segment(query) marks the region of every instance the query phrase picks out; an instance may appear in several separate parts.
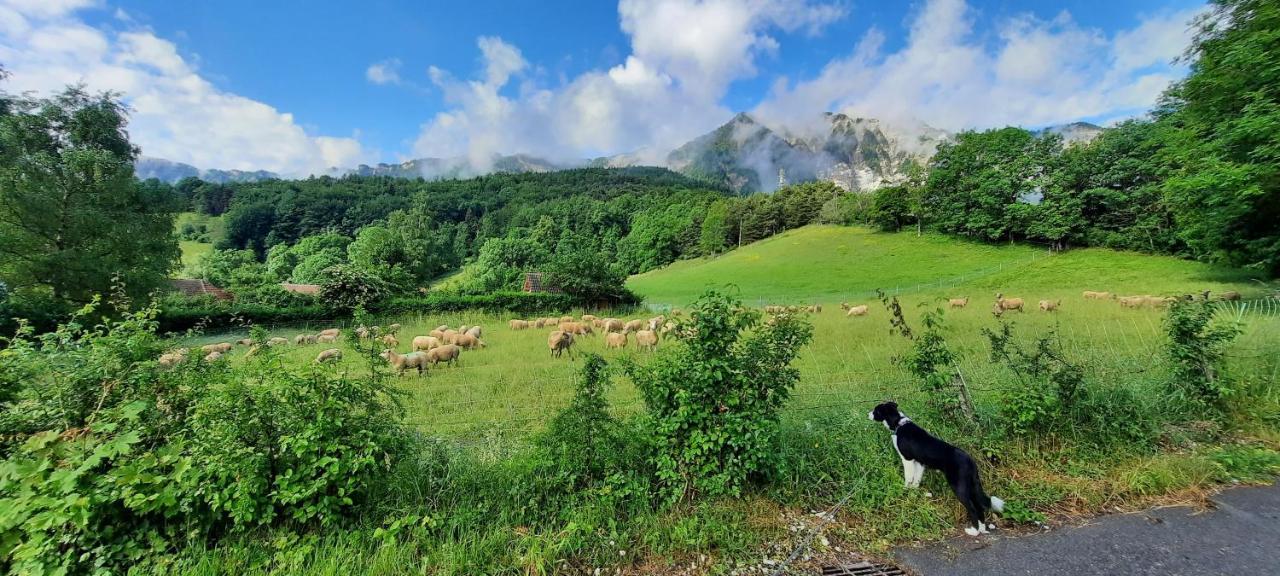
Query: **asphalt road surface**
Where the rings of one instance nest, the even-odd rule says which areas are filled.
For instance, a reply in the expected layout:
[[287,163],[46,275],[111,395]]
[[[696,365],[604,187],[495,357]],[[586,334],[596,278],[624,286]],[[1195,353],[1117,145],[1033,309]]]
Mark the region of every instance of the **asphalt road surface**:
[[1100,575],[1203,576],[1280,575],[1280,483],[1269,486],[1232,488],[1211,498],[1214,507],[1206,512],[1184,507],[1154,509],[1137,513],[1100,517],[1083,525],[1058,529],[1044,534],[1005,537],[995,534],[977,539],[962,537],[921,548],[899,549],[894,554],[897,563],[923,576],[950,575],[992,575],[1077,576]]

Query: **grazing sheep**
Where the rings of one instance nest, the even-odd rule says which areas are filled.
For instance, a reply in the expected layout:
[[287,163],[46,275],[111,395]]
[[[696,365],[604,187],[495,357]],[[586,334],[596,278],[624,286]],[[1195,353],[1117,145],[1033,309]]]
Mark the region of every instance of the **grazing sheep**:
[[443,324],[436,327],[435,330],[440,331],[442,332],[450,329],[450,328],[447,324]]
[[225,353],[230,351],[233,347],[233,345],[229,343],[224,342],[220,343],[210,344],[201,347],[201,351],[207,353],[214,352]]
[[338,336],[336,335],[319,335],[315,337],[317,343],[336,343]]
[[267,340],[267,345],[271,347],[283,345],[287,345],[289,342],[287,338],[281,337],[274,337]]
[[1146,302],[1146,296],[1127,296],[1125,297],[1119,297],[1117,300],[1122,307],[1129,308],[1141,308]]
[[1016,310],[1020,312],[1024,312],[1024,300],[1021,298],[1004,298],[1002,293],[996,293],[996,303],[1004,310]]
[[1058,310],[1062,301],[1060,299],[1056,301],[1048,300],[1039,300],[1039,310],[1046,312],[1050,312]]
[[605,341],[607,348],[624,348],[627,344],[628,338],[627,333],[607,333]]
[[613,318],[607,318],[602,320],[602,327],[605,332],[620,332],[624,330],[625,323],[622,320]]
[[997,302],[993,303],[992,314],[998,318],[1002,316],[1005,310],[1000,304],[1001,303]]
[[820,304],[813,304],[806,309],[810,313],[816,314],[821,312],[822,308]]
[[328,328],[330,329],[325,329],[319,332],[316,336],[329,336],[338,337],[341,333],[340,329],[334,328]]
[[358,338],[363,339],[367,339],[371,337],[372,333],[370,329],[362,325],[356,328],[355,332]]
[[567,316],[562,316],[557,320],[561,323],[566,322],[573,322],[574,318],[571,316],[565,315]]
[[453,344],[468,350],[478,348],[482,348],[487,347],[483,341],[469,333],[462,333],[457,335]]
[[445,337],[445,332],[437,328],[430,331],[429,335],[443,341]]
[[441,342],[439,338],[432,336],[417,336],[412,339],[412,351],[426,351],[441,346]]
[[529,328],[530,324],[528,321],[516,319],[509,320],[509,328],[513,330],[523,330]]
[[637,345],[643,349],[650,350],[654,349],[658,342],[658,333],[652,329],[650,330],[641,330],[636,333],[636,337]]
[[966,307],[969,301],[969,297],[965,296],[967,297],[961,298],[952,298],[948,300],[949,306],[952,308],[962,308]]
[[294,338],[294,345],[315,344],[316,342],[316,335],[301,334]]
[[389,325],[387,331],[392,334],[398,333],[402,326],[398,323],[394,323]]
[[158,360],[159,365],[164,368],[171,368],[176,365],[186,361],[190,350],[186,348],[180,348],[173,351],[162,354]]
[[383,358],[386,359],[399,375],[403,375],[406,370],[411,368],[417,370],[419,377],[426,368],[428,358],[426,354],[421,352],[412,352],[408,354],[401,355],[390,349],[386,349],[379,355]]
[[1111,299],[1115,297],[1115,295],[1109,292],[1097,291],[1084,291],[1082,294],[1085,299],[1093,299],[1104,300]]
[[624,324],[623,328],[623,332],[628,334],[642,329],[646,326],[646,321],[639,319],[635,319],[629,321]]
[[559,330],[576,335],[586,335],[593,334],[593,330],[591,326],[587,324],[579,322],[563,322],[558,325]]
[[464,333],[476,338],[480,338],[482,334],[482,327],[477,325],[478,326],[473,326],[468,329]]
[[319,353],[315,359],[315,363],[322,364],[341,360],[342,356],[341,350],[336,348],[330,348],[332,349],[327,349]]
[[246,346],[252,345],[253,342],[251,338],[245,338],[243,339],[237,340],[236,344]]
[[663,325],[665,321],[665,316],[661,315],[649,319],[647,323],[647,329],[651,331],[656,331],[659,327]]
[[561,357],[562,353],[568,349],[572,358],[572,347],[574,342],[573,335],[568,332],[558,330],[550,333],[547,342],[552,356],[557,358]]
[[851,306],[848,302],[842,302],[839,307],[844,311],[848,312],[847,311]]
[[445,362],[447,366],[451,365],[456,366],[461,353],[461,348],[455,345],[444,345],[439,347],[431,349],[425,353],[429,361],[431,361],[432,365],[436,365],[440,362]]
[[212,351],[207,354],[202,360],[207,363],[212,363],[221,360],[223,357],[223,353],[219,351]]
[[585,314],[581,316],[581,321],[589,324],[593,325],[597,319],[595,315]]
[[382,337],[382,342],[384,345],[394,349],[399,346],[399,342],[397,338],[392,334],[387,334]]
[[858,305],[849,307],[846,313],[846,317],[857,316],[866,316],[869,311],[868,305]]
[[447,344],[452,344],[456,343],[457,336],[458,336],[460,332],[450,329],[444,331],[440,337],[441,341]]
[[1219,298],[1224,301],[1238,301],[1242,300],[1242,294],[1236,291],[1227,291],[1220,294]]

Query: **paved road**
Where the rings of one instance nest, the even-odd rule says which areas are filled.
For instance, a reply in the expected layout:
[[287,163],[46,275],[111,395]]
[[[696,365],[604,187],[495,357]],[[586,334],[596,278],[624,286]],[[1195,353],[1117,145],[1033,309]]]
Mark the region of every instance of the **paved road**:
[[947,575],[1033,575],[1037,576],[1140,575],[1162,576],[1253,575],[1280,575],[1280,484],[1231,489],[1212,498],[1214,509],[1200,513],[1185,507],[1167,508],[1099,518],[1081,526],[1059,529],[1049,533],[1019,537],[960,538],[922,548],[896,550],[896,561],[924,576]]

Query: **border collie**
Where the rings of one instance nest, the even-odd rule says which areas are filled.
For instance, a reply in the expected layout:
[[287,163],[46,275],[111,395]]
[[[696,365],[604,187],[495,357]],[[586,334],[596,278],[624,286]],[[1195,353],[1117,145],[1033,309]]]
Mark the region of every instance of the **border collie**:
[[998,498],[988,496],[983,490],[976,463],[966,452],[929,434],[899,411],[896,403],[886,402],[875,407],[868,415],[869,419],[883,423],[892,433],[893,444],[902,461],[906,488],[918,488],[926,468],[938,469],[943,473],[956,496],[968,513],[970,524],[964,531],[972,537],[988,532],[988,528],[994,529],[994,525],[984,524],[987,511],[1003,512],[1004,502]]

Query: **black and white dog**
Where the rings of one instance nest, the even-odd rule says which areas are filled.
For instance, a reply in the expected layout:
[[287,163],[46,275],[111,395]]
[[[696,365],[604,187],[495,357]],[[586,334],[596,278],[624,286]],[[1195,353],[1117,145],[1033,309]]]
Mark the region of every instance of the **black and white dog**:
[[986,532],[995,525],[988,526],[985,522],[986,512],[991,509],[998,513],[1003,511],[1004,503],[1001,499],[988,496],[983,490],[976,463],[966,452],[946,442],[932,436],[899,411],[896,403],[886,402],[875,407],[868,415],[869,419],[883,423],[892,433],[893,444],[901,459],[907,488],[918,488],[926,468],[941,470],[953,491],[968,513],[971,526],[964,531],[972,537]]

